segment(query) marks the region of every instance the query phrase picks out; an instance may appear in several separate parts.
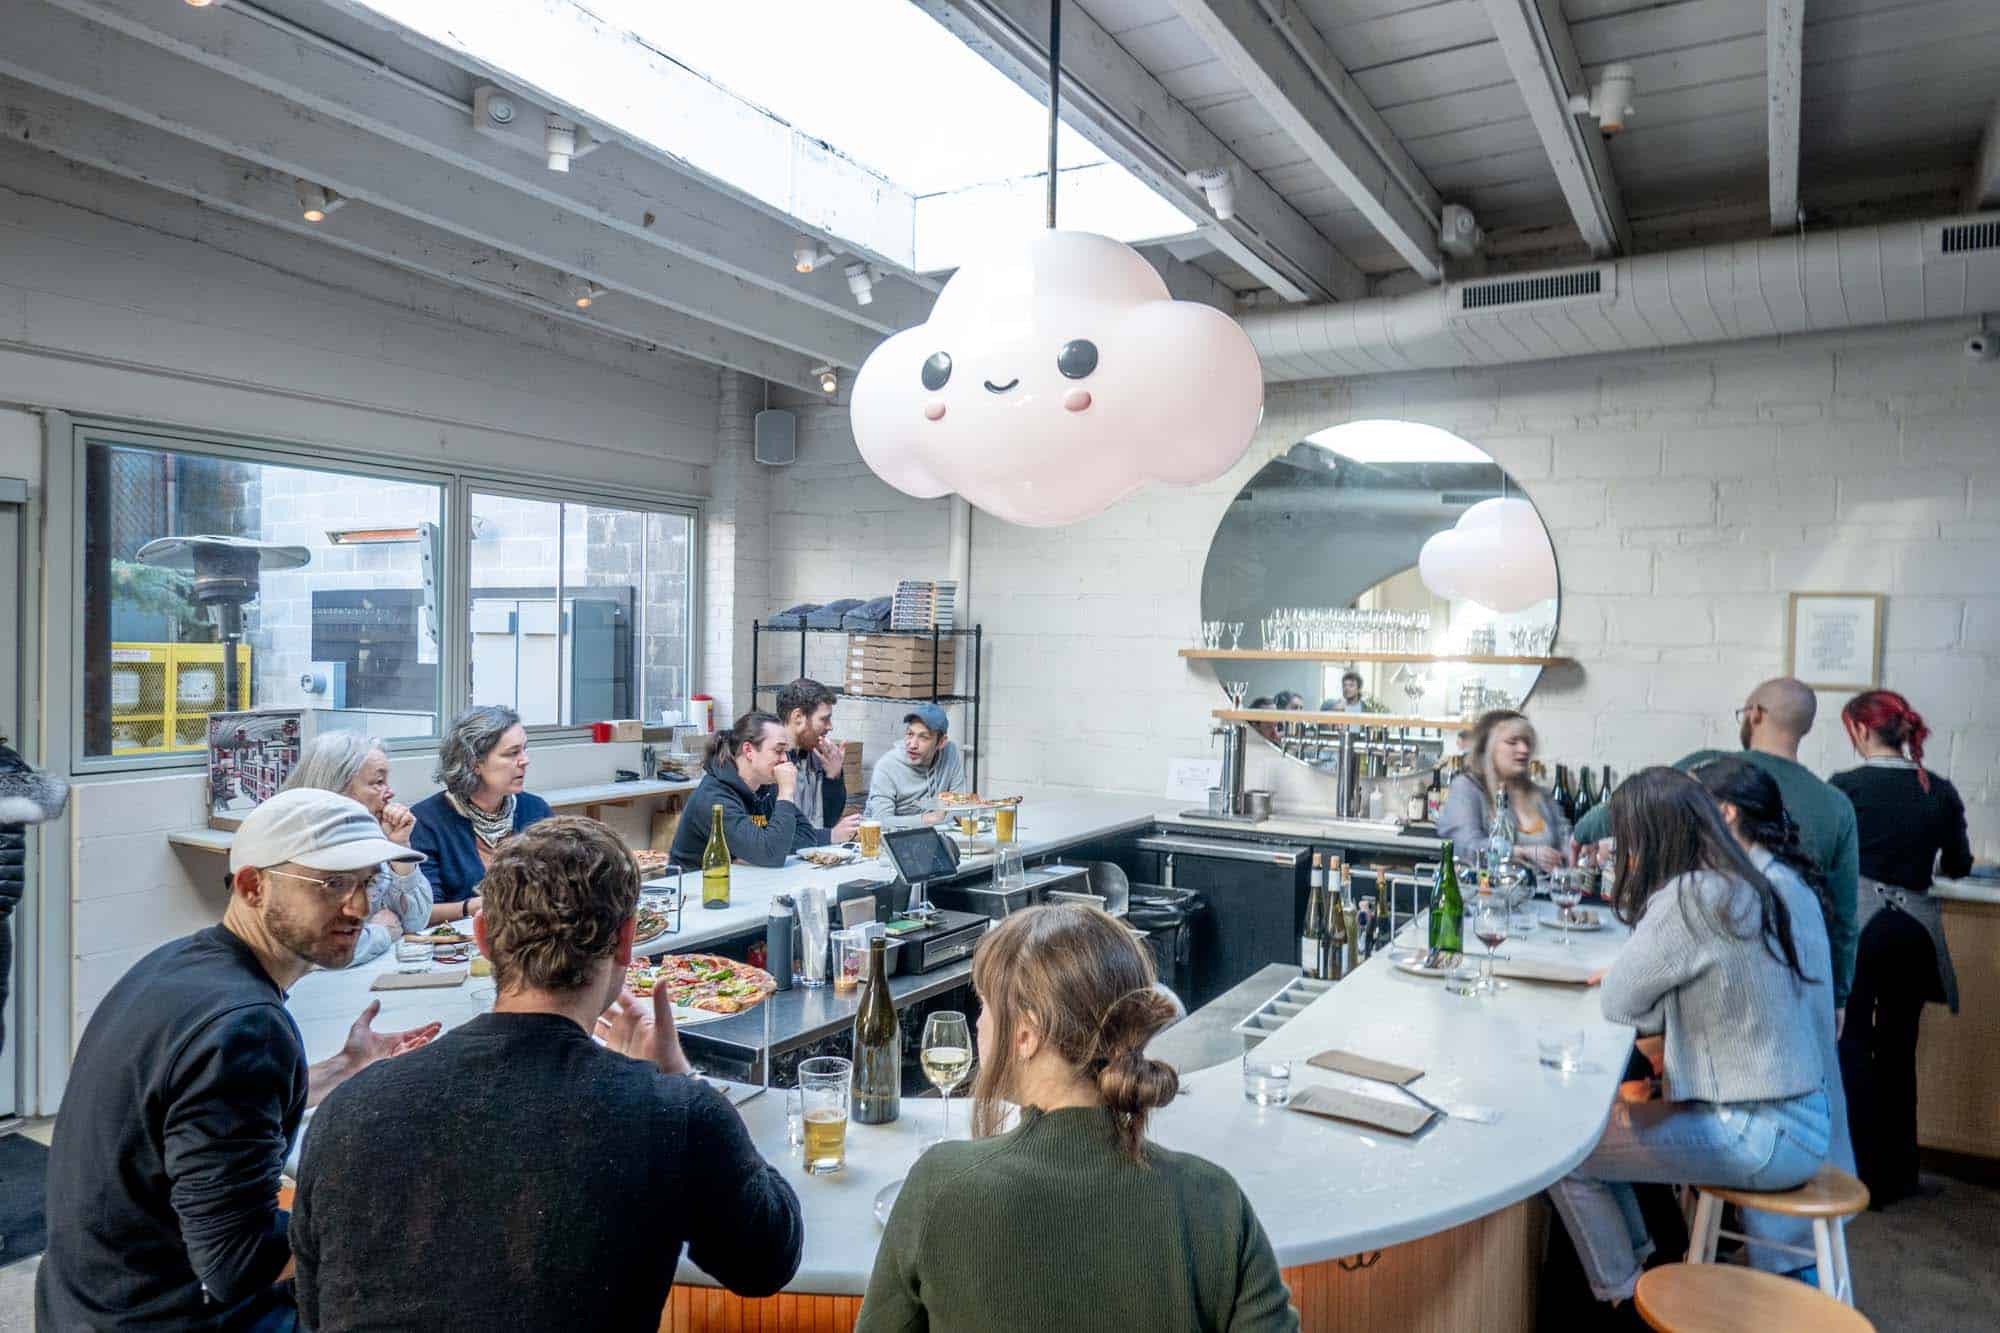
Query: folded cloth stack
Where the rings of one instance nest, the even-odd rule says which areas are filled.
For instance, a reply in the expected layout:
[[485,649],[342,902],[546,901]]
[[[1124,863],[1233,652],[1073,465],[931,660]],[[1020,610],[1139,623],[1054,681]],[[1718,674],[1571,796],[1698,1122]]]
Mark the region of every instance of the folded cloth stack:
[[802,603],[773,614],[765,623],[771,627],[796,629],[805,627],[807,616],[820,609],[821,604],[813,603]]
[[825,605],[805,616],[806,627],[818,629],[843,629],[843,617],[850,611],[862,605],[862,598],[840,598]]
[[888,628],[893,608],[893,596],[881,596],[864,601],[848,610],[842,617],[841,626],[849,631],[881,631]]

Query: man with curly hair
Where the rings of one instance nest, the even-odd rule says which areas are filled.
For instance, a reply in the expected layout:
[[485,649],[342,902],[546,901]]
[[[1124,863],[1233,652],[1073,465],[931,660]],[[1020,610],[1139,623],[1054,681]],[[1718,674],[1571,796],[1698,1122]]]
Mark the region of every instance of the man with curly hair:
[[767,1296],[790,1280],[799,1262],[803,1232],[798,1199],[777,1168],[762,1160],[728,1099],[691,1075],[673,1026],[666,987],[644,1006],[622,987],[631,959],[640,879],[630,854],[606,827],[586,818],[554,816],[506,841],[487,870],[473,927],[498,989],[493,1009],[406,1058],[366,1071],[326,1101],[307,1132],[291,1229],[301,1321],[311,1329],[503,1327],[655,1331],[683,1249],[708,1274],[740,1296]]

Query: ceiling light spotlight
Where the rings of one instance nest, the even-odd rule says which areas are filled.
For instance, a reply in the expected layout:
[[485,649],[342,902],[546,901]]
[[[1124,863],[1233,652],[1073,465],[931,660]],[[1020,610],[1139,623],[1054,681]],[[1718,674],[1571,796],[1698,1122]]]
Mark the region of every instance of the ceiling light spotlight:
[[565,293],[578,309],[589,309],[596,300],[606,294],[606,289],[582,278],[572,277],[565,279],[563,285]]
[[1602,134],[1608,137],[1623,130],[1634,109],[1631,104],[1635,89],[1635,73],[1632,65],[1625,63],[1613,63],[1602,68],[1599,82],[1588,97],[1578,94],[1571,97],[1568,107],[1573,114],[1597,119]]
[[872,304],[873,277],[866,263],[857,261],[845,266],[844,271],[849,289],[858,305],[865,306]]
[[830,250],[823,244],[802,242],[793,249],[794,266],[797,272],[803,274],[810,273],[831,262],[834,257]]
[[578,130],[576,125],[552,113],[545,118],[544,146],[548,170],[567,174],[578,147]]
[[1186,173],[1188,183],[1202,190],[1210,208],[1218,220],[1229,220],[1233,215],[1234,199],[1232,174],[1228,168],[1207,168],[1192,170]]
[[812,374],[817,377],[822,392],[830,395],[835,393],[838,388],[838,379],[835,370],[830,366],[820,366],[813,369]]
[[328,188],[303,179],[295,179],[295,192],[304,220],[314,223],[322,221],[345,202],[344,198]]

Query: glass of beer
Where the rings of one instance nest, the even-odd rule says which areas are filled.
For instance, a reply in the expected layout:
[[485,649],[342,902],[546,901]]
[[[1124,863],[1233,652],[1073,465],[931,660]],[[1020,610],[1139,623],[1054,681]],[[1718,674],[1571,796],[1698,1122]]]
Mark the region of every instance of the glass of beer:
[[881,848],[882,825],[879,820],[865,819],[858,824],[858,838],[860,854],[863,858],[872,860],[879,856]]
[[851,1061],[840,1057],[817,1057],[800,1062],[798,1073],[804,1136],[804,1168],[810,1174],[830,1174],[842,1170],[845,1162],[845,1139],[849,1116]]
[[969,840],[974,838],[978,830],[979,818],[976,812],[957,815],[957,822],[960,832]]
[[996,843],[1007,844],[1014,843],[1016,836],[1016,807],[1012,805],[1001,805],[994,809],[994,835]]

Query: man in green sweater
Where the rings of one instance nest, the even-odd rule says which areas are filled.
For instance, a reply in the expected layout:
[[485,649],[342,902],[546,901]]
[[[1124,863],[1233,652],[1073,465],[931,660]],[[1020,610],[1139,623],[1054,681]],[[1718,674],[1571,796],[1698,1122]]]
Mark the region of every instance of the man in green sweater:
[[[1836,1011],[1842,1019],[1853,975],[1857,941],[1858,843],[1856,816],[1848,797],[1798,762],[1799,743],[1811,730],[1816,716],[1816,698],[1810,688],[1792,677],[1768,679],[1754,689],[1737,713],[1744,758],[1768,772],[1779,786],[1788,813],[1799,828],[1801,847],[1822,873],[1827,932],[1832,952]],[[1572,835],[1579,844],[1595,843],[1611,836],[1608,798],[1577,823]],[[1688,771],[1726,753],[1706,748],[1679,759],[1673,767]]]

